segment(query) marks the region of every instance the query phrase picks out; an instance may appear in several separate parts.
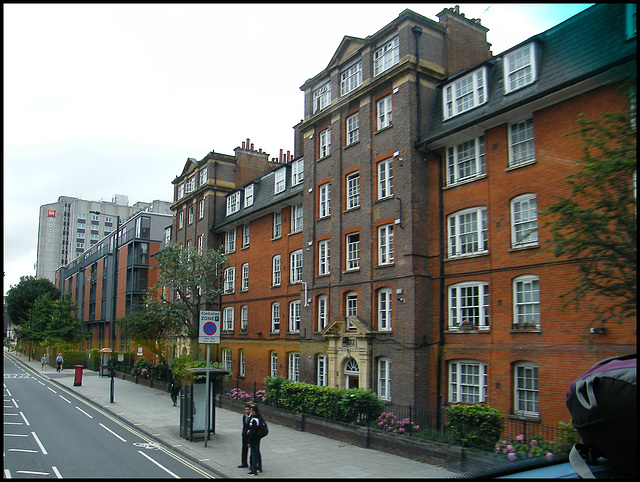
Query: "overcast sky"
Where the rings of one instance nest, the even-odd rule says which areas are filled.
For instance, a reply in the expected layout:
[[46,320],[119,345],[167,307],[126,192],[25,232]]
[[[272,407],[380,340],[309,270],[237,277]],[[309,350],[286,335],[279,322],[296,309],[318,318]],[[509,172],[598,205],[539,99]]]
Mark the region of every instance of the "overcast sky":
[[[180,173],[188,157],[200,160],[211,150],[232,155],[246,138],[275,158],[281,149],[293,151],[293,126],[303,118],[302,84],[325,68],[345,35],[363,38],[376,32],[408,8],[437,22],[436,14],[454,4],[391,4],[57,4],[4,4],[4,173],[4,293],[23,276],[35,274],[39,207],[65,195],[90,200],[111,200],[115,194],[127,194],[130,202],[172,199],[172,180]],[[460,4],[460,12],[471,18],[481,18],[495,55],[587,8],[590,4]]]

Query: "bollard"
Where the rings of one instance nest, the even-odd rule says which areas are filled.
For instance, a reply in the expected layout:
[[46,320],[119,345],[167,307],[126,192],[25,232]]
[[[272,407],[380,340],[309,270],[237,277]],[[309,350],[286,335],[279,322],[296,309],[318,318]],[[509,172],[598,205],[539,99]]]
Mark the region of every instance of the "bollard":
[[75,365],[75,369],[74,386],[81,386],[82,384],[83,365]]

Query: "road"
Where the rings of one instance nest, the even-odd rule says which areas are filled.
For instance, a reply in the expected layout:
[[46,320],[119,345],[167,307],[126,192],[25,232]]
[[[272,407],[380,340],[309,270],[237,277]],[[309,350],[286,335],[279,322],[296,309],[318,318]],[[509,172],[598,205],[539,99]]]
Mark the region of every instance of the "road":
[[4,355],[3,414],[4,418],[3,461],[5,478],[171,478],[214,478],[215,474],[207,471],[166,447],[158,444],[99,408],[84,401],[65,388],[52,383],[45,377],[26,368]]

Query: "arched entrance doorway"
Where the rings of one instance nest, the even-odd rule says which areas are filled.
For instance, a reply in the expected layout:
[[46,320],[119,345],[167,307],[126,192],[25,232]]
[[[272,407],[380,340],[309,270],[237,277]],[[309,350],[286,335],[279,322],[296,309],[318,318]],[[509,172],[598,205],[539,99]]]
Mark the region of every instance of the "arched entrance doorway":
[[359,388],[359,368],[358,364],[354,358],[350,358],[346,360],[345,366],[344,373],[346,381],[346,389],[355,388]]

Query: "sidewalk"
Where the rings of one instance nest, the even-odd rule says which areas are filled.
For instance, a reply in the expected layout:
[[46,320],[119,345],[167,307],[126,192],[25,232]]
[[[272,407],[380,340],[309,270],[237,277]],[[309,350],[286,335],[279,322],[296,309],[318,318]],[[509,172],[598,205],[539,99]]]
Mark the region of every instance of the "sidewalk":
[[[190,442],[180,436],[180,422],[179,407],[173,407],[169,394],[163,391],[120,379],[114,379],[114,403],[110,403],[110,377],[98,377],[97,373],[85,368],[81,386],[74,386],[74,369],[67,369],[60,373],[49,365],[43,373],[39,360],[28,361],[28,357],[12,352],[8,354],[38,373],[65,387],[124,421],[149,437],[164,444],[225,478],[248,478],[248,468],[236,468],[240,463],[241,439],[241,414],[216,407],[216,421],[215,432],[204,448],[204,441]],[[370,449],[362,448],[335,440],[270,423],[268,436],[261,443],[264,473],[258,474],[258,478],[443,478],[457,474],[438,466],[428,464]]]

